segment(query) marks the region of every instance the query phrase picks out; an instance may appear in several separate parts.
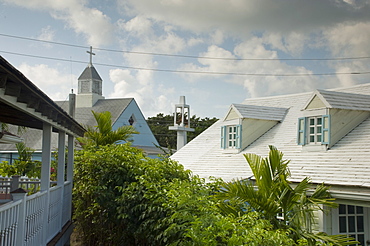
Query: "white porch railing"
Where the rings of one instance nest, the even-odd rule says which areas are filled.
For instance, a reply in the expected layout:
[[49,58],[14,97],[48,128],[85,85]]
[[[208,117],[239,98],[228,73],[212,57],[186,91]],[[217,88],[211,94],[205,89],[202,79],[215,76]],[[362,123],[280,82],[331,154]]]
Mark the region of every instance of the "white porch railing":
[[1,206],[0,211],[0,245],[15,245],[15,241],[17,240],[18,230],[19,216],[19,212],[22,201],[17,201],[15,202],[9,203],[5,205]]
[[[23,198],[19,198],[0,206],[0,246],[7,246],[5,245],[14,246],[19,245],[26,246],[35,246],[44,245],[60,232],[65,224],[71,219],[72,197],[72,187],[71,182],[67,181],[61,186],[55,186],[48,190],[36,193],[27,197],[24,192]],[[46,237],[47,242],[44,241]]]

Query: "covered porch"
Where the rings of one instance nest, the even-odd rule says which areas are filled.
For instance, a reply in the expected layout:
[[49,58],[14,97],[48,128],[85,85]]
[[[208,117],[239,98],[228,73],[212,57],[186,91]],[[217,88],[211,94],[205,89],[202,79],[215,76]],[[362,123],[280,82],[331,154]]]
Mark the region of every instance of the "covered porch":
[[[72,196],[74,149],[74,137],[82,136],[85,130],[66,112],[59,107],[55,103],[20,72],[0,56],[0,122],[42,130],[42,155],[41,178],[38,182],[40,188],[38,192],[28,196],[25,190],[15,187],[9,188],[12,200],[0,206],[0,245],[49,245],[63,245],[68,242],[71,229]],[[58,135],[58,157],[66,156],[65,150],[68,149],[67,158],[58,158],[57,181],[53,184],[50,180],[51,154],[51,138],[53,131]]]

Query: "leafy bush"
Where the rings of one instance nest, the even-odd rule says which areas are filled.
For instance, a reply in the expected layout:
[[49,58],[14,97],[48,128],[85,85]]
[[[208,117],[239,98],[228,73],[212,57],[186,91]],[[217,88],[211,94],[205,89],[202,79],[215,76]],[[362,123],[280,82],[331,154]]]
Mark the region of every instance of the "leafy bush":
[[76,152],[75,165],[74,204],[75,209],[74,218],[79,232],[85,245],[240,245],[244,244],[257,245],[294,245],[283,230],[273,230],[271,224],[266,220],[259,220],[259,214],[255,212],[238,217],[222,215],[217,206],[218,201],[214,195],[223,182],[215,179],[212,183],[207,183],[202,179],[192,175],[179,164],[169,159],[150,159],[144,156],[141,151],[126,144],[86,148],[86,149]]

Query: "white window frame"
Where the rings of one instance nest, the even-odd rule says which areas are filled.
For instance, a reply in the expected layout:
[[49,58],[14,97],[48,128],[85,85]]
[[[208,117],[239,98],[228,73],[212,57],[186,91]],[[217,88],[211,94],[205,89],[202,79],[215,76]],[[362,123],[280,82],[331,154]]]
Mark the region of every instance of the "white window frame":
[[307,120],[308,124],[307,125],[307,144],[322,144],[322,135],[323,121],[323,117],[319,116],[314,116],[316,117],[308,117]]
[[226,137],[226,142],[227,148],[236,148],[237,136],[237,127],[236,125],[226,126],[226,133],[227,131]]
[[[332,234],[355,235],[353,236],[357,237],[362,234],[364,235],[364,241],[366,246],[366,240],[370,240],[370,230],[369,226],[370,218],[369,213],[370,208],[361,206],[363,210],[363,213],[358,214],[356,210],[357,210],[356,205],[353,205],[355,210],[355,213],[348,213],[348,206],[353,206],[350,204],[340,204],[346,206],[346,212],[341,214],[339,212],[339,208],[332,209]],[[344,218],[346,221],[346,232],[340,232],[340,217]],[[362,216],[363,218],[363,232],[359,231],[358,230],[358,223],[357,225],[358,216]],[[355,231],[349,232],[349,217],[352,217],[352,219],[355,224],[354,223],[354,227]]]
[[224,149],[240,149],[241,147],[241,143],[242,127],[240,124],[237,124],[233,125],[225,125],[221,127],[221,148]]
[[[330,141],[330,115],[316,115],[318,116],[303,117],[298,119],[297,144],[300,145],[329,145]],[[313,124],[310,123],[313,121]]]

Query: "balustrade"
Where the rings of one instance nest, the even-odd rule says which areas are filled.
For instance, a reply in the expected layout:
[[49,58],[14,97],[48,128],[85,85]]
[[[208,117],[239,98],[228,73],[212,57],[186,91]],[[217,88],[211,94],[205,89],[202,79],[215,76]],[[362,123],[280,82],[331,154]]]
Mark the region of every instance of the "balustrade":
[[[71,188],[71,182],[67,181],[62,186],[55,186],[48,190],[36,193],[28,196],[24,193],[23,198],[15,198],[15,195],[12,201],[0,206],[0,245],[8,245],[15,246],[19,245],[26,246],[36,246],[43,245],[44,236],[46,233],[48,242],[58,233],[62,230],[62,228],[71,218],[71,201],[72,197]],[[0,184],[6,188],[0,186],[0,190],[4,189],[8,190],[11,185],[11,180],[4,180],[0,180]],[[19,181],[20,186],[24,185],[26,181]],[[33,183],[38,181],[28,181]],[[44,220],[46,215],[48,219]],[[48,214],[44,213],[48,210]],[[46,220],[48,224],[44,224]]]

